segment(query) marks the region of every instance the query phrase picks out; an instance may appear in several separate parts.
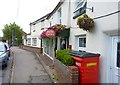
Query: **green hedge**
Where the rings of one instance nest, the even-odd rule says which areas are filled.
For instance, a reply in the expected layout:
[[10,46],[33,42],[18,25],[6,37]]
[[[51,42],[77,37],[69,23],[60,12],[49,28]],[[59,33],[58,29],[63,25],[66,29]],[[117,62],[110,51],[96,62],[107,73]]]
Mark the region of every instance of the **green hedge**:
[[56,58],[60,61],[67,66],[72,66],[74,63],[74,61],[70,55],[68,54],[69,50],[57,50],[56,55],[57,55]]

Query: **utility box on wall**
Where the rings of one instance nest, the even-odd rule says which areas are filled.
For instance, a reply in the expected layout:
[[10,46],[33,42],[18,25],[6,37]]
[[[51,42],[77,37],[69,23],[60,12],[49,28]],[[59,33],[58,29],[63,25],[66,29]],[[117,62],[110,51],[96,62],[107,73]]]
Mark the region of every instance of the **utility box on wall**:
[[79,69],[79,83],[99,83],[99,58],[100,54],[96,54],[85,52],[74,51],[70,51],[69,54],[72,55],[73,59],[75,60],[75,64]]

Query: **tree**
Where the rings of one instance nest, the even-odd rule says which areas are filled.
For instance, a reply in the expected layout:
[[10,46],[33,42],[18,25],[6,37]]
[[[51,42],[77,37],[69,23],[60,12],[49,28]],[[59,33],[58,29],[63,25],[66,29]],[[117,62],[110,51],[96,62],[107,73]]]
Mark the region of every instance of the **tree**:
[[8,40],[9,44],[10,43],[14,42],[12,43],[15,44],[20,45],[18,44],[22,43],[22,32],[23,32],[21,28],[20,29],[20,25],[19,27],[14,21],[11,25],[11,22],[10,24],[6,24],[4,27],[4,29],[2,29],[3,33],[3,39]]

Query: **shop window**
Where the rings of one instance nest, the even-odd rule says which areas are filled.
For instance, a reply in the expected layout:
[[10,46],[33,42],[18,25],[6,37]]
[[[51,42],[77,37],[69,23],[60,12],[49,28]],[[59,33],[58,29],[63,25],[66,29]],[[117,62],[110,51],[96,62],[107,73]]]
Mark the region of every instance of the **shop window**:
[[28,38],[27,40],[27,44],[30,45],[31,45],[31,38]]
[[35,46],[37,45],[37,40],[38,39],[34,38],[32,40],[32,45]]
[[120,42],[118,42],[117,47],[117,67],[120,68]]

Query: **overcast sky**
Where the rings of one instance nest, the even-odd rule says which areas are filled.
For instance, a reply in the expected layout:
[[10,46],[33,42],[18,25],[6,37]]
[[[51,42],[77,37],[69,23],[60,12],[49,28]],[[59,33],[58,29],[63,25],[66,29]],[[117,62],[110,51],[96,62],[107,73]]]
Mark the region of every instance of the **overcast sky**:
[[15,22],[20,26],[22,27],[25,32],[29,33],[29,28],[30,30],[29,23],[34,21],[45,15],[53,10],[54,8],[60,0],[1,0],[0,3],[0,36],[2,36],[3,35],[1,29],[3,29],[4,25],[7,24]]

